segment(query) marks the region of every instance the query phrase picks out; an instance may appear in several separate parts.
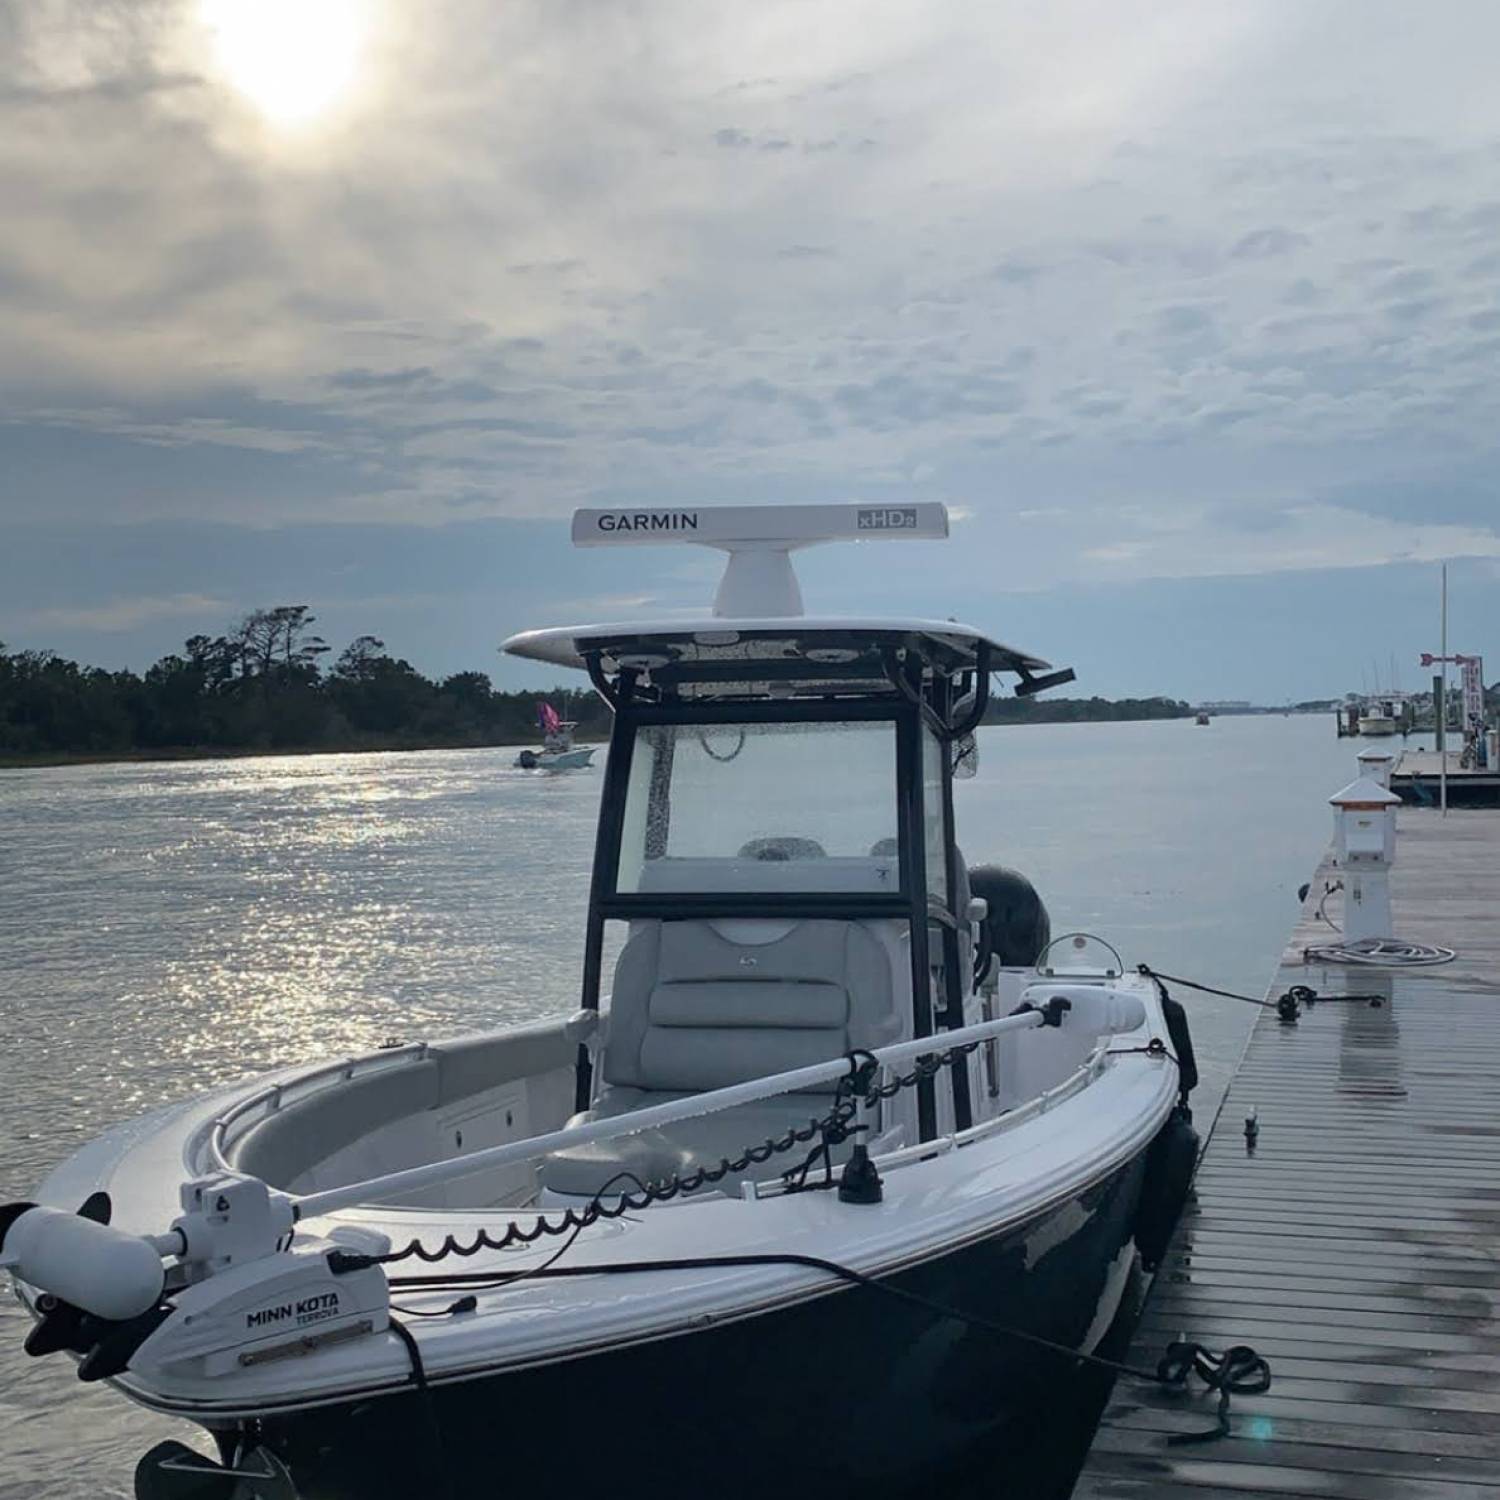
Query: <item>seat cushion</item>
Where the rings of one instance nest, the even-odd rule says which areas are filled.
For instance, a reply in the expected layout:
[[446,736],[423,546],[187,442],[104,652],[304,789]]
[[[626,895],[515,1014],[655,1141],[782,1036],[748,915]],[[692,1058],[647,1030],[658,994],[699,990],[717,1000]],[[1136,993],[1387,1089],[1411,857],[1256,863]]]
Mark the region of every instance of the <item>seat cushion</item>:
[[691,1092],[717,1088],[835,1058],[857,1046],[872,1046],[891,1039],[897,1033],[890,957],[861,924],[838,921],[759,924],[755,941],[745,941],[747,924],[737,924],[733,938],[708,921],[645,923],[628,941],[617,966],[601,1074],[608,1085]]
[[[881,925],[836,920],[723,922],[687,920],[637,923],[617,962],[600,1072],[603,1088],[588,1119],[603,1118],[839,1058],[855,1048],[877,1048],[900,1035],[893,961],[898,952],[876,935]],[[590,1197],[621,1171],[656,1180],[730,1159],[827,1113],[839,1083],[835,1077],[817,1090],[762,1100],[643,1133],[556,1152],[542,1165],[542,1185],[553,1192]],[[718,1191],[735,1192],[743,1176],[770,1178],[801,1161],[806,1148],[799,1146],[718,1183]]]
[[[610,1196],[636,1190],[630,1181],[610,1182],[618,1173],[631,1172],[642,1181],[658,1181],[702,1167],[717,1167],[724,1158],[737,1159],[748,1149],[826,1115],[832,1103],[825,1095],[800,1093],[757,1102],[640,1133],[555,1152],[542,1162],[541,1185],[553,1193],[590,1197],[607,1189]],[[683,1097],[681,1093],[620,1089],[606,1091],[594,1110],[579,1118],[578,1123],[624,1114]],[[796,1146],[745,1172],[733,1174],[709,1187],[720,1192],[735,1193],[744,1178],[766,1180],[799,1163],[810,1145]],[[836,1161],[848,1152],[848,1145],[834,1152]]]
[[592,1197],[604,1191],[612,1195],[637,1192],[645,1183],[664,1181],[675,1174],[688,1172],[693,1165],[691,1156],[665,1132],[655,1130],[553,1152],[542,1163],[541,1181],[544,1189],[562,1194]]

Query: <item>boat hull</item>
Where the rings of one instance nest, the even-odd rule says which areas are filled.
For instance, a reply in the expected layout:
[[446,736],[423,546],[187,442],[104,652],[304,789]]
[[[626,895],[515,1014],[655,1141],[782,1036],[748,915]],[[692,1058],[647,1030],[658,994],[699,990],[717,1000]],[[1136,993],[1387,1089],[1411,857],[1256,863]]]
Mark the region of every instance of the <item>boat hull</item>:
[[558,752],[544,751],[523,751],[516,761],[517,767],[522,769],[556,771],[583,769],[590,766],[596,747],[588,746]]
[[[901,1491],[1002,1444],[1001,1473],[1015,1474],[1012,1444],[1064,1404],[1075,1367],[1061,1355],[987,1332],[870,1289],[853,1286],[811,1301],[657,1341],[382,1397],[259,1420],[255,1437],[288,1466],[303,1500],[357,1500],[478,1491],[499,1475],[595,1468],[600,1474],[649,1473],[653,1496],[750,1496]],[[1133,1257],[1131,1240],[1145,1155],[1017,1229],[948,1251],[890,1278],[892,1285],[981,1318],[1077,1349],[1096,1345],[1115,1313]]]

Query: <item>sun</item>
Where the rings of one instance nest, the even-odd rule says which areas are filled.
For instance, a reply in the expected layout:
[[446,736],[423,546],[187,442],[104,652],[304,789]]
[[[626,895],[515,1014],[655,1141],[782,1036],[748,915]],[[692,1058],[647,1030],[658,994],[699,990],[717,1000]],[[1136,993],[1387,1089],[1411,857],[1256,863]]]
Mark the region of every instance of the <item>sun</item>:
[[326,113],[349,87],[355,77],[363,36],[360,0],[201,0],[200,13],[212,37],[218,65],[229,83],[238,90],[268,119],[283,126],[306,124]]

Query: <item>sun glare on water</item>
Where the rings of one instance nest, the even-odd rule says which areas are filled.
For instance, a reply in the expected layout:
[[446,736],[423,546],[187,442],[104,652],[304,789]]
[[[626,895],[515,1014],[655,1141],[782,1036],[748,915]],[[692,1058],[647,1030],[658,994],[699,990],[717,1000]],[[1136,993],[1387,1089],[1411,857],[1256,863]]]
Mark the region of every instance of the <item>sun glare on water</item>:
[[265,117],[279,125],[307,124],[327,112],[354,81],[363,33],[360,0],[201,0],[201,16],[212,38],[217,62],[228,82],[242,93]]

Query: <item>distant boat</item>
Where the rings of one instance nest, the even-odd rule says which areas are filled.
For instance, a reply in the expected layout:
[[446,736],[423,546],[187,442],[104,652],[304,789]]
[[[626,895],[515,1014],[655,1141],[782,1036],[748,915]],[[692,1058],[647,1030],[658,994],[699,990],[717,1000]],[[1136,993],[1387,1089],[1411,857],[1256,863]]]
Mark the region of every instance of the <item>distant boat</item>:
[[1199,726],[1208,726],[1211,721],[1208,712],[1199,711],[1196,716],[1196,724]]
[[1359,733],[1364,736],[1383,736],[1395,734],[1399,730],[1402,701],[1399,697],[1387,695],[1369,698],[1362,706],[1358,721]]
[[572,732],[576,727],[576,721],[564,721],[550,703],[540,700],[537,704],[537,718],[544,737],[542,750],[536,751],[528,748],[521,751],[514,764],[519,768],[531,770],[561,771],[579,769],[589,766],[595,750],[593,746],[575,747]]

